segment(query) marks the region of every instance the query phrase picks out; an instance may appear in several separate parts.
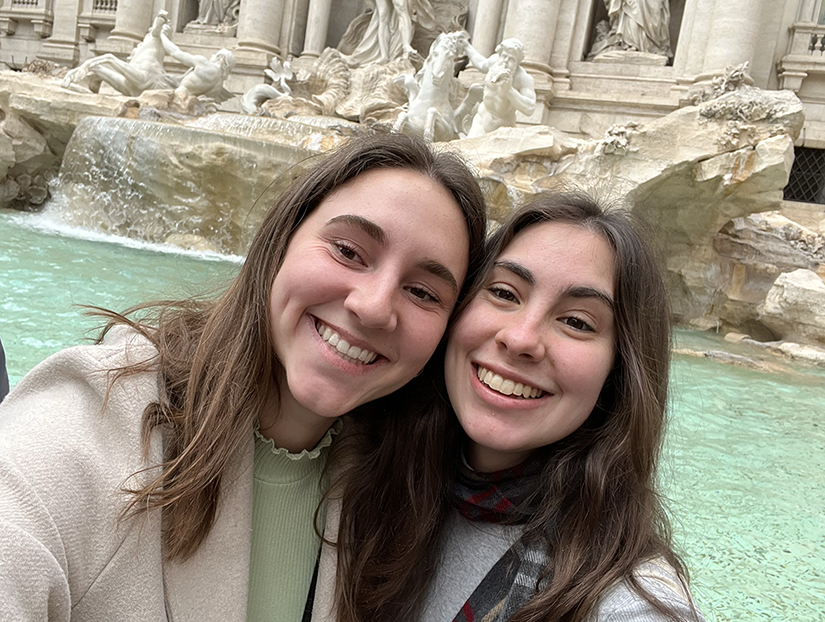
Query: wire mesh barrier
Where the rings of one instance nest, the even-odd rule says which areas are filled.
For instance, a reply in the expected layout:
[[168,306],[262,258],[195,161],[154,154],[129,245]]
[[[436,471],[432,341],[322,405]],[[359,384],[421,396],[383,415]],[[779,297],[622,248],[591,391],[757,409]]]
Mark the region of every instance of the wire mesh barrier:
[[784,199],[790,201],[825,204],[825,150],[802,147],[795,147],[795,157],[788,183],[784,189]]

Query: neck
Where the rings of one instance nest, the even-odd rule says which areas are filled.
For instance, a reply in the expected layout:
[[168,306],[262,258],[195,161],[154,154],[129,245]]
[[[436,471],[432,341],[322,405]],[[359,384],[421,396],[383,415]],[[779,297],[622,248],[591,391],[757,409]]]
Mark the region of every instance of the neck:
[[323,417],[303,407],[295,400],[290,392],[282,388],[280,398],[274,392],[267,401],[267,405],[264,411],[259,417],[260,426],[259,431],[263,437],[274,441],[276,447],[285,449],[291,453],[299,453],[304,450],[312,450],[318,443],[333,424],[337,418]]
[[525,461],[529,456],[531,452],[527,451],[506,452],[484,447],[472,441],[471,440],[467,459],[470,466],[476,471],[482,473],[492,473],[511,468]]

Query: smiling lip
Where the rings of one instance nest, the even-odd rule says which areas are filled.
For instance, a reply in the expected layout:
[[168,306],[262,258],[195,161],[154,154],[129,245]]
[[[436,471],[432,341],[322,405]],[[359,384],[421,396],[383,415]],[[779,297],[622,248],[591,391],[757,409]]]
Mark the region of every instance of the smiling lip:
[[354,345],[352,345],[335,330],[317,318],[313,318],[316,331],[320,337],[333,352],[343,359],[352,363],[365,366],[374,363],[379,356],[376,352]]
[[491,390],[503,396],[523,401],[529,401],[541,398],[547,394],[545,391],[514,379],[507,378],[490,370],[479,364],[474,365],[475,374],[479,382]]

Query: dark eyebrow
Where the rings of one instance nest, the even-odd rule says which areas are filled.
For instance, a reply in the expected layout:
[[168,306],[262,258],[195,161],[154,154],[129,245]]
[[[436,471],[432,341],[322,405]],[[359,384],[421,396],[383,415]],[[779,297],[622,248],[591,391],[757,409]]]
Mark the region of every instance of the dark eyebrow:
[[418,267],[432,274],[448,283],[452,290],[453,294],[457,294],[458,288],[456,279],[449,269],[442,264],[434,260],[424,260],[418,264]]
[[[562,294],[563,297],[579,298],[594,298],[600,301],[612,311],[614,310],[615,304],[612,298],[604,292],[596,288],[585,286],[569,286]],[[509,271],[532,286],[536,286],[537,282],[533,273],[521,264],[507,260],[499,260],[494,263],[495,267],[500,267]]]
[[497,260],[494,264],[495,267],[500,267],[509,271],[532,286],[536,286],[536,279],[532,272],[521,264],[507,260]]
[[596,288],[585,286],[571,286],[563,292],[563,297],[582,298],[594,298],[600,301],[612,311],[614,310],[615,305],[613,299],[604,292]]
[[350,214],[345,214],[336,216],[327,221],[327,225],[341,223],[352,225],[358,227],[382,246],[386,246],[387,238],[383,229],[378,225],[372,221],[361,216]]

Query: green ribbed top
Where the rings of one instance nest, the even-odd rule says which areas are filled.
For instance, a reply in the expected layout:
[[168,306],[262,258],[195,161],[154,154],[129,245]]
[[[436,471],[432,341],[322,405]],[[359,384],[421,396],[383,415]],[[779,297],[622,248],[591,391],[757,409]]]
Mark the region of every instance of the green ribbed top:
[[[321,542],[314,530],[313,516],[325,487],[321,485],[321,477],[329,447],[341,426],[340,421],[335,423],[313,450],[291,455],[286,449],[277,448],[272,440],[265,439],[256,429],[255,438],[252,537],[247,615],[247,622],[300,622],[305,606],[311,581]],[[323,526],[325,511],[318,517]]]

